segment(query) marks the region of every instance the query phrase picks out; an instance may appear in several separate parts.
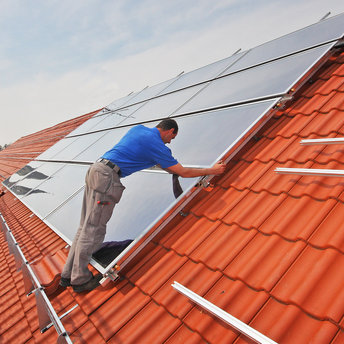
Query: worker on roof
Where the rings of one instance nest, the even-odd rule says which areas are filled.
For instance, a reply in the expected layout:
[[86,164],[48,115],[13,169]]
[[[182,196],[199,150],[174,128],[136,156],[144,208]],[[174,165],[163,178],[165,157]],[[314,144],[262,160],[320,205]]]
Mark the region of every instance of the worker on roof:
[[217,175],[224,172],[226,166],[220,161],[210,168],[194,168],[184,167],[172,156],[171,151],[166,145],[178,135],[178,125],[174,119],[164,119],[156,127],[150,128],[140,125],[131,128],[121,140],[90,167],[86,175],[86,184],[83,201],[80,224],[78,230],[71,246],[67,260],[61,275],[60,286],[65,287],[72,286],[75,292],[91,291],[100,285],[101,274],[94,276],[88,267],[92,254],[101,247],[106,233],[106,225],[112,215],[114,207],[120,200],[125,187],[121,184],[121,179],[135,172],[157,165],[169,172],[187,178],[209,175]]

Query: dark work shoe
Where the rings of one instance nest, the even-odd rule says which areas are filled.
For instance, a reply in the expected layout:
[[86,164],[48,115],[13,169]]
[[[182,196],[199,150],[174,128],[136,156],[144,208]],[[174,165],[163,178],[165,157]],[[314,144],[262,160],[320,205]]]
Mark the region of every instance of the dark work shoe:
[[96,288],[101,285],[100,284],[99,281],[103,278],[102,274],[98,274],[94,276],[89,281],[83,284],[79,285],[72,285],[73,287],[74,292],[79,293],[86,291],[90,291]]
[[71,279],[69,278],[65,278],[61,277],[59,284],[61,286],[65,288],[71,286]]

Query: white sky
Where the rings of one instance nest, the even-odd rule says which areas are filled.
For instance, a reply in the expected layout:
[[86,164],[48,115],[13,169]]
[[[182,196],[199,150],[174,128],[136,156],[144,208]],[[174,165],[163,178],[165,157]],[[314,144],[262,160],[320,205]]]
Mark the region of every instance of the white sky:
[[174,77],[182,71],[187,72],[232,55],[239,48],[245,50],[318,21],[329,11],[334,15],[344,12],[344,0],[134,0],[0,0],[0,114],[1,118],[0,145],[13,142],[23,136],[108,105],[115,100],[130,93]]

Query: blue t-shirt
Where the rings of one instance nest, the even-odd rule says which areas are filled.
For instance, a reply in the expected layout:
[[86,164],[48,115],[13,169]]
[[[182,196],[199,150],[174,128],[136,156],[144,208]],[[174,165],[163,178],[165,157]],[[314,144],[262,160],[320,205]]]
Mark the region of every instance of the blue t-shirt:
[[177,160],[173,158],[171,151],[164,143],[161,138],[159,130],[156,128],[149,128],[142,125],[138,125],[130,129],[124,137],[111,149],[104,154],[102,158],[107,159],[118,165],[121,170],[121,177],[125,177],[137,171],[151,167],[158,164],[163,168],[167,168],[172,166],[178,164]]

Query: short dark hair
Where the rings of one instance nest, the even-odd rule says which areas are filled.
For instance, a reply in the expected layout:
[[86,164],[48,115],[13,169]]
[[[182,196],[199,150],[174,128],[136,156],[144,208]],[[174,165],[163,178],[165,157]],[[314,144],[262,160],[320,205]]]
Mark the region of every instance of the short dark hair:
[[168,119],[163,119],[156,127],[161,129],[165,131],[166,130],[174,129],[173,133],[174,132],[176,135],[178,132],[178,126],[177,122],[173,119],[167,118]]

